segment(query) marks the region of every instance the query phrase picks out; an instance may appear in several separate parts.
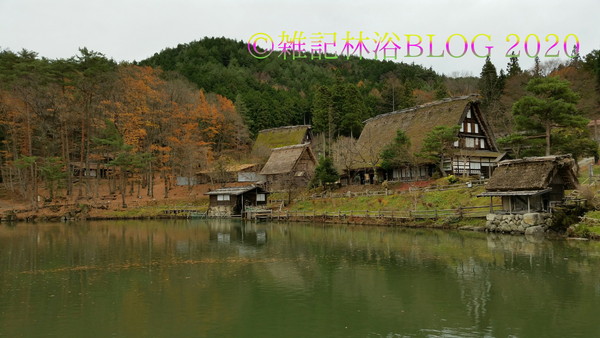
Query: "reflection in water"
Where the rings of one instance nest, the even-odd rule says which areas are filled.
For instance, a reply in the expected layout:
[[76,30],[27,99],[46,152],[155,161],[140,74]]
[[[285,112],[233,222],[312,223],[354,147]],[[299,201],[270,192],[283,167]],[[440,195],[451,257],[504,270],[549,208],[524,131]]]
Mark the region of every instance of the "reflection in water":
[[219,243],[229,244],[233,242],[239,244],[258,247],[266,244],[267,238],[267,230],[262,228],[257,228],[257,224],[248,222],[244,223],[235,224],[220,222],[217,219],[215,223],[209,226],[210,232],[210,237],[211,241],[216,241]]
[[600,333],[593,317],[600,304],[600,248],[598,243],[541,240],[515,236],[368,227],[261,223],[245,223],[227,220],[191,220],[187,221],[133,221],[60,224],[19,224],[13,227],[0,226],[0,335],[9,336],[111,336],[336,336],[596,336]]

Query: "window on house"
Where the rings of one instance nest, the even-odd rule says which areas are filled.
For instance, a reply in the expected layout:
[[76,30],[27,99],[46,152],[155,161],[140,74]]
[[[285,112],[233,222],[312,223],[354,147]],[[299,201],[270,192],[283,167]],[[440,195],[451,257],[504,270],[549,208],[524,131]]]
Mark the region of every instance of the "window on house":
[[257,194],[256,198],[257,202],[262,202],[266,201],[266,194],[259,194],[261,193]]
[[217,195],[217,200],[220,201],[230,201],[230,195]]
[[471,133],[472,129],[471,127],[471,123],[467,123],[467,132],[470,133]]
[[466,117],[469,118],[471,118],[471,113],[470,109],[467,113]]
[[464,124],[465,123],[461,124],[460,128],[460,132],[464,132]]
[[483,149],[485,148],[485,139],[481,139],[480,142],[480,148]]
[[469,148],[471,148],[475,147],[475,139],[473,138],[467,138],[465,139],[466,143],[465,146]]
[[459,141],[457,140],[458,141],[454,141],[454,147],[459,147]]
[[479,128],[477,123],[474,123],[474,133],[479,133]]

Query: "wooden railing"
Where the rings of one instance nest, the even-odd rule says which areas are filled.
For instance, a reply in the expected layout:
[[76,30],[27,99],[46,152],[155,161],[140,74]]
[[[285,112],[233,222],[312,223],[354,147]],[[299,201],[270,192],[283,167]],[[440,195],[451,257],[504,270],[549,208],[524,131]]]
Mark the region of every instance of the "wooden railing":
[[[325,192],[318,194],[314,194],[297,198],[299,200],[306,200],[320,198],[346,198],[364,196],[384,196],[398,194],[403,194],[418,191],[444,191],[462,189],[470,187],[465,183],[454,183],[456,184],[442,185],[438,185],[423,187],[411,187],[407,190],[392,190],[386,189],[386,190],[353,192],[349,191],[344,193]],[[485,186],[486,180],[469,181],[471,187]]]
[[[489,212],[491,206],[477,206],[473,207],[461,207],[454,209],[407,210],[398,210],[394,211],[384,210],[375,211],[365,210],[350,210],[330,212],[324,211],[300,211],[296,210],[280,211],[273,211],[270,218],[277,219],[304,218],[319,218],[336,217],[342,219],[356,217],[372,218],[395,219],[428,219],[449,218],[453,217],[460,218],[478,218],[485,217]],[[501,207],[499,204],[493,207]]]

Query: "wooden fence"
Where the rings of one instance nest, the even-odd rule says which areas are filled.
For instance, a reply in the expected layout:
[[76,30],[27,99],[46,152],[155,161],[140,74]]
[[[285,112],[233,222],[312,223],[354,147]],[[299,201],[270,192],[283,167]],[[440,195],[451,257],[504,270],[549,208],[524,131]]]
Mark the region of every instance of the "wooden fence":
[[[374,218],[398,220],[417,219],[463,218],[481,218],[486,216],[489,212],[491,206],[478,206],[474,207],[462,207],[454,209],[409,210],[398,210],[394,211],[382,210],[377,211],[361,210],[352,210],[329,212],[305,211],[298,211],[294,210],[288,211],[273,211],[270,216],[271,219],[307,219],[330,218],[335,218],[344,219],[356,217],[365,218]],[[499,204],[493,207],[500,207]]]
[[345,193],[324,192],[319,194],[315,194],[298,198],[298,200],[307,200],[321,198],[346,198],[364,196],[385,196],[397,194],[403,194],[417,191],[421,191],[425,192],[430,191],[444,191],[462,189],[469,187],[474,187],[486,185],[487,180],[478,180],[476,181],[472,181],[466,184],[464,183],[459,183],[447,185],[438,185],[423,187],[411,187],[407,190],[388,190],[368,191],[353,192],[349,191]]

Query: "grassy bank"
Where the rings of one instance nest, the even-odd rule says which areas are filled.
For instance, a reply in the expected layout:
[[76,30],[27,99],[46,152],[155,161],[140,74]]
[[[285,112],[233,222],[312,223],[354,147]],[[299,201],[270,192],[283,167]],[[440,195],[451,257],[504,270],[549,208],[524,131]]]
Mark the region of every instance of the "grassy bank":
[[[335,212],[357,210],[362,211],[366,210],[373,211],[394,211],[454,209],[462,207],[484,206],[488,206],[490,202],[489,198],[479,198],[476,196],[484,191],[484,187],[477,187],[469,188],[465,187],[442,191],[423,191],[399,192],[386,196],[367,196],[336,198],[324,198],[312,199],[308,198],[294,203],[289,206],[288,210],[295,211]],[[494,205],[500,202],[495,200]]]
[[581,222],[569,228],[569,236],[574,237],[579,237],[593,239],[600,239],[600,211],[591,211],[586,213],[584,217]]
[[105,204],[98,204],[91,202],[82,202],[65,205],[52,204],[48,205],[42,205],[36,211],[30,208],[12,211],[4,211],[3,218],[7,220],[18,221],[35,221],[39,220],[58,221],[64,219],[128,219],[151,218],[164,218],[185,217],[185,214],[176,214],[172,212],[175,210],[192,210],[196,212],[205,212],[208,208],[208,198],[200,198],[191,200],[171,200],[151,201],[137,204],[124,208],[117,206],[107,208]]

